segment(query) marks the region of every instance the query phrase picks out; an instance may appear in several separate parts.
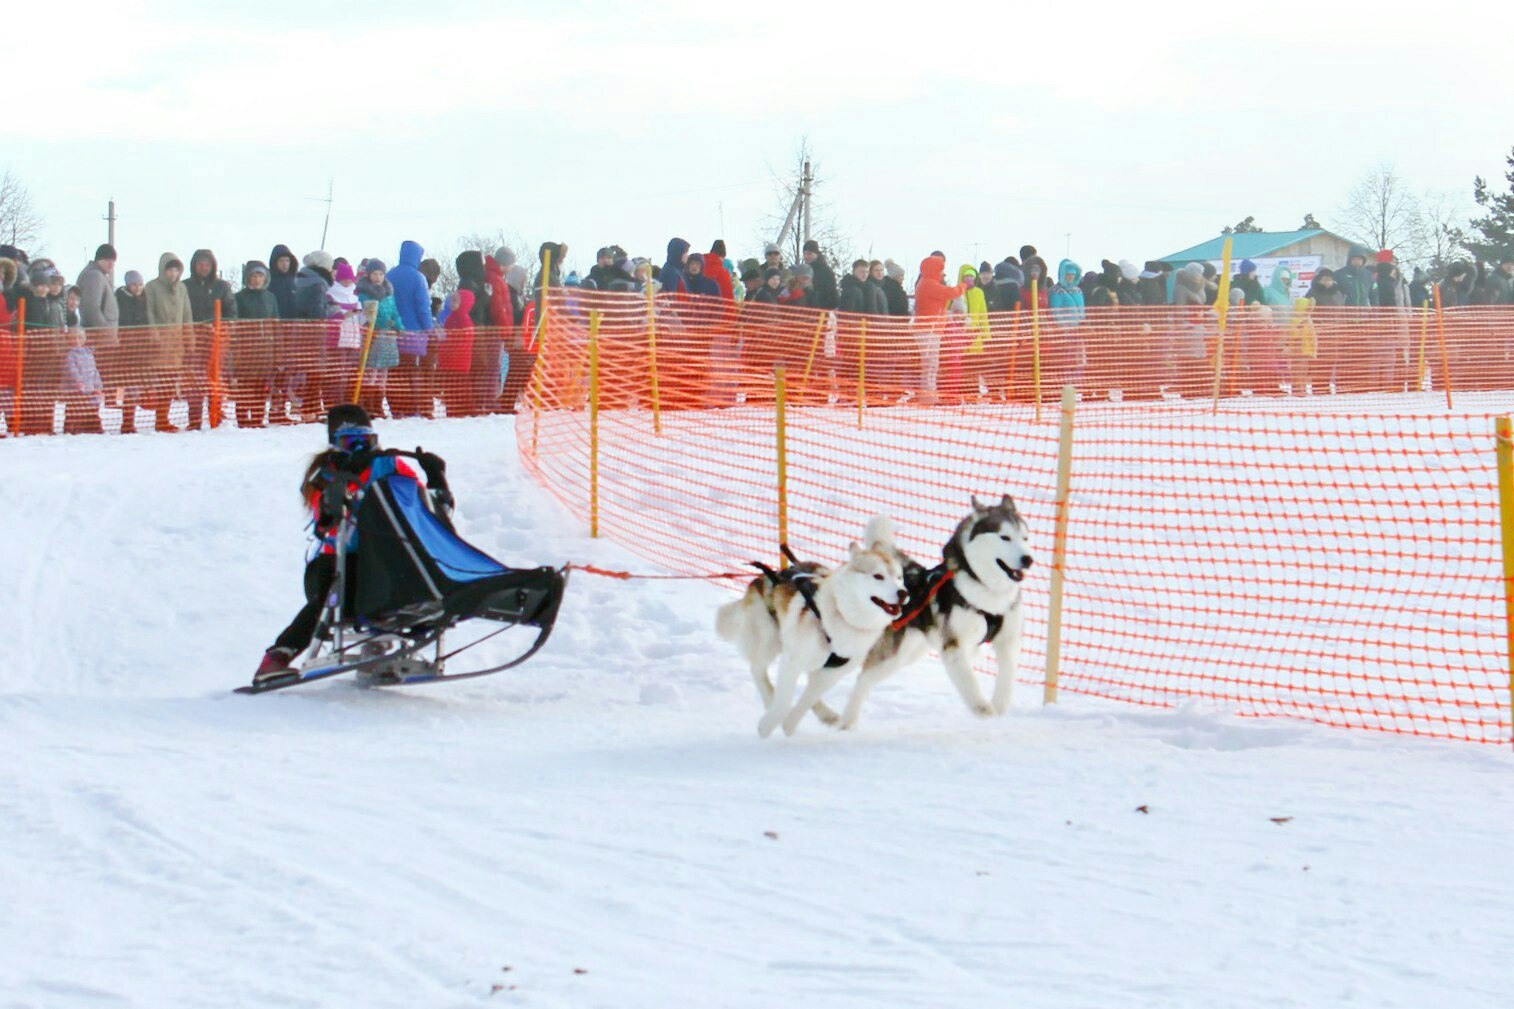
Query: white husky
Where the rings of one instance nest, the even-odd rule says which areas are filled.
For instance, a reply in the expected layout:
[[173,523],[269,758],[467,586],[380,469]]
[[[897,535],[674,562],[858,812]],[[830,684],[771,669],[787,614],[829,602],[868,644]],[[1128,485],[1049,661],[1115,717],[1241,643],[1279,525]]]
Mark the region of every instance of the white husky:
[[[735,644],[750,664],[757,689],[767,708],[758,729],[765,739],[782,723],[787,734],[792,734],[805,714],[819,705],[826,691],[847,674],[860,669],[870,650],[901,611],[905,598],[902,563],[894,542],[892,524],[884,515],[870,520],[864,544],[851,543],[847,561],[833,571],[816,564],[799,564],[774,578],[765,575],[753,580],[740,600],[722,606],[716,615],[719,636]],[[768,681],[767,668],[775,657],[779,661],[776,685]],[[800,676],[807,676],[806,688],[796,705],[793,698]]]
[[[943,549],[943,562],[931,570],[898,553],[910,591],[908,624],[901,628],[890,627],[875,644],[851,694],[839,725],[843,729],[854,728],[863,705],[875,685],[933,650],[940,652],[948,675],[967,706],[978,715],[1003,714],[1009,707],[1021,652],[1022,628],[1021,583],[1033,560],[1026,526],[1009,494],[989,506],[972,497],[972,510],[960,523]],[[997,663],[997,676],[991,702],[984,698],[972,666],[983,645],[992,645]]]

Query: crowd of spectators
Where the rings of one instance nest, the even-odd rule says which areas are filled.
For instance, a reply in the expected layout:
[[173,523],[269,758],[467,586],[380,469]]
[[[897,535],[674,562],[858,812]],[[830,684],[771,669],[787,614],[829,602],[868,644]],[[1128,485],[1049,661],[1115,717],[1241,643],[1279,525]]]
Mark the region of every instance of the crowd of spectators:
[[[267,260],[244,263],[235,288],[210,249],[195,250],[186,263],[172,252],[160,255],[152,279],[128,269],[116,284],[117,250],[102,244],[71,285],[57,263],[0,245],[0,411],[11,431],[21,405],[22,432],[52,430],[59,405],[67,432],[99,432],[102,405],[122,409],[122,432],[134,431],[139,409],[149,412],[156,430],[180,430],[169,417],[171,402],[187,403],[186,426],[195,430],[204,424],[215,344],[206,335],[207,324],[222,323],[229,335],[220,369],[240,426],[311,420],[346,395],[359,371],[365,405],[393,416],[511,412],[534,367],[540,290],[551,287],[710,299],[909,320],[919,346],[918,389],[934,396],[943,364],[957,377],[996,334],[992,316],[1037,311],[1063,340],[1049,339],[1048,354],[1068,381],[1078,382],[1102,352],[1072,337],[1091,309],[1172,306],[1183,323],[1165,352],[1193,363],[1214,352],[1201,333],[1224,286],[1211,263],[1105,262],[1092,272],[1065,258],[1054,272],[1030,244],[995,263],[963,264],[953,274],[940,250],[922,259],[914,278],[893,259],[855,259],[841,276],[815,241],[805,243],[800,261],[787,264],[779,245],[768,243],[761,257],[732,262],[722,239],[703,254],[675,237],[660,267],[615,245],[600,248],[585,276],[565,268],[566,244],[548,242],[539,247],[534,278],[509,247],[464,251],[455,258],[455,289],[443,290],[441,265],[415,241],[404,241],[393,268],[375,256],[351,261],[318,249],[298,258],[288,245],[274,245]],[[1420,268],[1406,278],[1392,252],[1352,248],[1344,264],[1318,270],[1304,299],[1295,298],[1290,272],[1279,268],[1264,287],[1251,260],[1241,260],[1228,286],[1232,307],[1258,306],[1285,316],[1315,308],[1414,308],[1430,303],[1435,286]],[[1496,265],[1453,263],[1437,284],[1443,306],[1514,305],[1513,256]],[[288,327],[257,325],[275,320],[311,324],[297,354]]]

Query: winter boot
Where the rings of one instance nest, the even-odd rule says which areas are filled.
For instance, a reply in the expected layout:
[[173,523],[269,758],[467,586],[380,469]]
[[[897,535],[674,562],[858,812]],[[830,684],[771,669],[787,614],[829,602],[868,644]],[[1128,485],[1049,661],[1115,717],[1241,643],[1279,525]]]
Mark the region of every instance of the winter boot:
[[290,664],[295,654],[289,649],[280,647],[273,647],[266,652],[253,678],[253,684],[258,684],[291,674]]

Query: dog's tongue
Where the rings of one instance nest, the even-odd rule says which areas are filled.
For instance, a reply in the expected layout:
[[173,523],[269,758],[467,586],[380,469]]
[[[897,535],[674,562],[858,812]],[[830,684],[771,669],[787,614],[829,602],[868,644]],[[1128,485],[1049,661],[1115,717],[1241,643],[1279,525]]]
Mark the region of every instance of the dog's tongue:
[[878,606],[891,616],[897,616],[903,608],[899,605],[886,602],[874,596],[872,601]]

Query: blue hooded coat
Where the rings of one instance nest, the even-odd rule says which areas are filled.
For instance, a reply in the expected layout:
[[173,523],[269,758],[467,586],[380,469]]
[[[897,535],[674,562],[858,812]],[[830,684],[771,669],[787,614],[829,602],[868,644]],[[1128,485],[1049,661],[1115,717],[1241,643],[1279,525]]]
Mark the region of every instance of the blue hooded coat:
[[[1078,326],[1084,321],[1086,314],[1084,294],[1078,285],[1082,277],[1082,271],[1078,264],[1069,259],[1063,259],[1059,265],[1056,283],[1049,294],[1049,309],[1056,323],[1063,326]],[[1071,282],[1067,278],[1069,273],[1074,274]]]
[[662,268],[658,277],[662,293],[681,293],[687,291],[683,266],[685,255],[690,248],[690,243],[680,238],[675,238],[669,241],[667,249],[667,262]]
[[425,277],[418,269],[425,251],[419,243],[406,240],[401,245],[398,264],[388,273],[387,278],[394,291],[395,306],[405,330],[399,337],[399,352],[408,356],[423,356],[429,351],[430,331],[437,326],[431,312],[430,289]]

